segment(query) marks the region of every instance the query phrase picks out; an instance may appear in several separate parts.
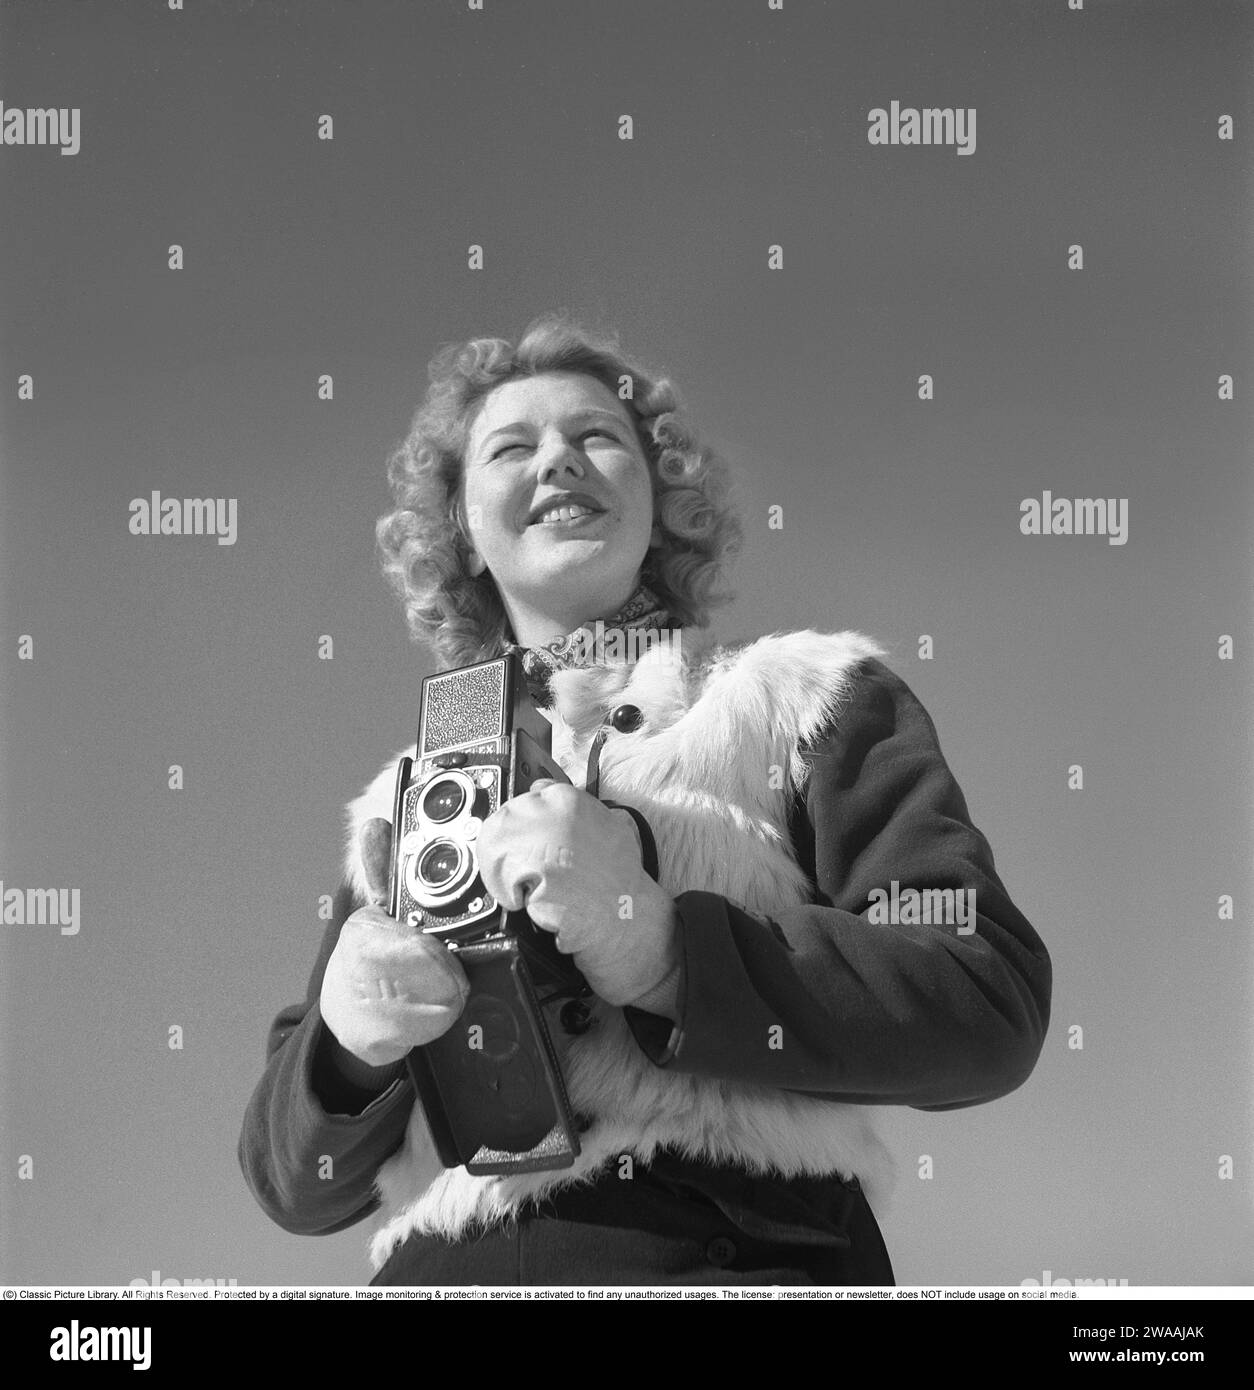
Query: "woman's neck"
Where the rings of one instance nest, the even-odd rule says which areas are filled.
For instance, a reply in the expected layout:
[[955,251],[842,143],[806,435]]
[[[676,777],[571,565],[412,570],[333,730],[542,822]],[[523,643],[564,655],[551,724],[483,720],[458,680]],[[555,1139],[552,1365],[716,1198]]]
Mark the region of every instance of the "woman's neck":
[[592,627],[598,619],[605,620],[617,613],[624,607],[639,588],[639,580],[615,601],[574,606],[565,612],[556,609],[549,605],[542,607],[512,600],[506,603],[507,617],[516,642],[522,647],[531,648],[546,645],[582,627]]

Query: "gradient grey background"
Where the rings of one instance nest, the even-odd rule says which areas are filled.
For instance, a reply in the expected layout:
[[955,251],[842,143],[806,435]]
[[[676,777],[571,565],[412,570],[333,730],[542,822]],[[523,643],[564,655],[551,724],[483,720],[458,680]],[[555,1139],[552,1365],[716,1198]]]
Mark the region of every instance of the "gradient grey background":
[[[1013,1283],[1050,1274],[1164,1285],[1252,1284],[1250,843],[1252,12],[1234,3],[866,3],[685,0],[447,3],[189,4],[181,15],[159,4],[0,4],[0,99],[10,106],[80,106],[82,152],[0,147],[4,805],[0,873],[7,886],[81,888],[83,929],[4,926],[3,1282],[122,1283],[145,1276],[292,1283],[365,1283],[367,1226],[321,1240],[286,1235],[262,1216],[236,1168],[235,1141],[274,1012],[302,996],[340,864],[341,807],[413,733],[419,677],[431,668],[377,574],[372,523],[389,505],[383,463],[421,397],[427,359],[442,342],[491,333],[515,339],[534,313],[565,306],[676,378],[697,426],[743,476],[748,543],[717,633],[730,639],[801,626],[869,632],[923,700],[1011,894],[1052,950],[1054,1021],[1035,1075],[1008,1099],[947,1115],[881,1111],[903,1171],[895,1206],[881,1219],[900,1283]],[[978,108],[977,152],[867,145],[867,110],[891,102]],[[127,503],[151,492],[239,499],[239,542],[130,536]],[[1021,536],[1018,503],[1042,493],[1130,498],[1130,540]],[[1236,896],[1236,921],[1216,920],[1219,894]],[[1236,661],[1215,659],[1219,634],[1236,637]],[[1217,400],[1219,373],[1236,376],[1236,401]],[[15,660],[19,633],[34,635],[35,661]],[[468,244],[485,246],[486,270],[466,270]],[[165,789],[169,764],[185,766],[186,790]],[[935,375],[937,400],[916,399],[922,372]],[[917,660],[918,634],[934,635],[936,660]],[[1235,142],[1215,138],[1222,112],[1236,118]],[[334,115],[334,141],[314,138],[319,114]],[[1071,242],[1084,245],[1084,272],[1065,269]],[[37,396],[19,404],[15,381],[29,371]],[[322,372],[334,375],[334,402],[315,398]]]

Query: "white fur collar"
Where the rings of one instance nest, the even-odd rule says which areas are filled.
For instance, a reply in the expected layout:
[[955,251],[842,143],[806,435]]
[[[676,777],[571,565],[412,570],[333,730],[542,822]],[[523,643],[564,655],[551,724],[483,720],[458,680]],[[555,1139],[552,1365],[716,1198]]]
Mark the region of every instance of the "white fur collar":
[[[658,844],[660,882],[674,895],[691,888],[720,893],[755,913],[810,901],[813,887],[794,860],[786,825],[789,798],[807,774],[797,745],[823,728],[849,698],[853,671],[865,659],[884,656],[882,648],[857,632],[829,634],[810,630],[766,636],[741,648],[717,650],[695,662],[676,662],[666,647],[653,647],[633,666],[575,668],[554,674],[554,753],[580,786],[588,743],[609,709],[629,701],[645,716],[636,733],[611,734],[601,753],[601,796],[640,808],[652,827]],[[504,1220],[528,1201],[569,1182],[589,1181],[624,1153],[644,1162],[660,1146],[761,1172],[858,1175],[873,1205],[881,1211],[893,1181],[893,1162],[873,1128],[870,1108],[820,1100],[762,1087],[712,1081],[653,1066],[634,1042],[621,1011],[598,1003],[591,1032],[571,1039],[554,1027],[574,1108],[596,1121],[582,1138],[583,1152],[572,1169],[506,1178],[475,1178],[461,1168],[445,1171],[433,1156],[421,1106],[415,1106],[405,1143],[377,1175],[385,1219],[371,1246],[376,1269],[412,1231],[456,1237],[472,1221]],[[361,827],[371,816],[391,817],[396,758],[348,808],[347,875],[361,900],[366,891],[358,844]]]

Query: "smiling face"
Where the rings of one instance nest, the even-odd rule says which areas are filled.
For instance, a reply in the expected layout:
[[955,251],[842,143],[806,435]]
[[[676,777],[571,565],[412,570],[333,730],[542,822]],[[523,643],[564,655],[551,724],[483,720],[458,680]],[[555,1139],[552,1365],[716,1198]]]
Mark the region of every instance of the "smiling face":
[[488,571],[496,584],[516,638],[526,646],[553,639],[595,619],[611,616],[634,592],[653,531],[653,491],[649,466],[628,409],[602,381],[580,373],[560,372],[513,380],[495,388],[484,400],[469,432],[463,468],[462,497],[472,545],[471,572]]

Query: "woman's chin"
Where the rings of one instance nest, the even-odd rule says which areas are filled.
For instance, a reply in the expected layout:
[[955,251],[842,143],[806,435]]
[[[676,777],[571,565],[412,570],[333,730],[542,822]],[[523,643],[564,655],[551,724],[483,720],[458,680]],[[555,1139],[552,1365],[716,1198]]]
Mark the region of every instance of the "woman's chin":
[[585,583],[599,572],[606,573],[623,568],[621,557],[615,557],[614,546],[603,537],[583,537],[570,534],[563,536],[544,537],[541,544],[531,549],[522,566],[526,571],[549,580],[557,580],[562,576],[578,576]]
[[568,596],[576,601],[581,602],[608,589],[616,589],[621,586],[616,581],[617,569],[611,575],[605,568],[594,563],[573,563],[568,565],[547,566],[534,573],[531,582],[531,587],[547,596]]
[[639,573],[639,561],[633,566],[623,564],[621,560],[614,562],[602,552],[576,553],[574,546],[563,546],[560,556],[550,555],[527,572],[525,587],[533,604],[538,599],[551,603],[555,600],[563,601],[562,606],[585,607],[590,601],[595,605],[603,595],[619,593],[634,586],[634,577]]

